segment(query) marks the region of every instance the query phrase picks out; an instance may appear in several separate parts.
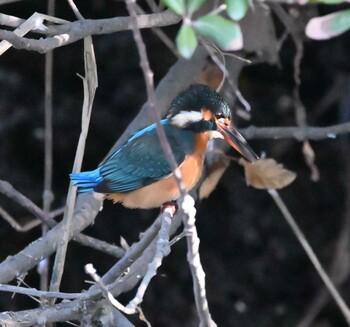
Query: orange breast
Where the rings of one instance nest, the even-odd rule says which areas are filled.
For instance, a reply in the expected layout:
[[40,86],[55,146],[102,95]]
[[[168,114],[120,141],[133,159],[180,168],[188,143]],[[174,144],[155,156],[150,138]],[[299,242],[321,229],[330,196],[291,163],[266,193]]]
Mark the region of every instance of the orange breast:
[[[179,197],[180,193],[173,174],[172,174],[157,182],[130,192],[108,194],[107,198],[114,201],[115,203],[119,202],[123,204],[124,206],[132,208],[143,208],[147,209],[150,208],[161,207],[163,203],[175,200]],[[207,133],[198,133],[195,137],[195,146],[193,154],[186,156],[185,161],[179,166],[182,176],[183,183],[187,191],[191,190],[196,184],[201,176],[204,158],[208,143],[209,138]]]

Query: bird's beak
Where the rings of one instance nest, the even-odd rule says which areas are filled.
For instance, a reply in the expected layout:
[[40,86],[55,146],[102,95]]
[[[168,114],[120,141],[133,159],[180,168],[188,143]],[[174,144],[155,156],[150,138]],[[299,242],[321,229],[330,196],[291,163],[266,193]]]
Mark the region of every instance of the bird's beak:
[[227,119],[217,119],[216,122],[219,131],[228,144],[229,144],[250,162],[253,162],[259,159],[258,155],[253,151],[244,138],[241,134],[230,125],[230,121]]

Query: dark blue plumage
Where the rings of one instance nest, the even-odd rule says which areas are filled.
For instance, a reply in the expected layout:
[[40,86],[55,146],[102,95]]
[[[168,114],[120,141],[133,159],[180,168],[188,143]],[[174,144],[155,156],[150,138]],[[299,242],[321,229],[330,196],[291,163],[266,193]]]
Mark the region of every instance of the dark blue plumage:
[[[79,192],[89,192],[94,191],[102,193],[108,193],[127,192],[150,184],[162,179],[172,172],[169,166],[160,144],[155,123],[137,132],[128,140],[126,144],[119,149],[113,154],[99,167],[93,171],[70,174],[71,179],[79,189]],[[170,125],[170,119],[163,119],[161,123],[178,164],[182,163],[186,155],[193,152],[194,144],[194,132],[190,130],[182,130],[174,126]]]

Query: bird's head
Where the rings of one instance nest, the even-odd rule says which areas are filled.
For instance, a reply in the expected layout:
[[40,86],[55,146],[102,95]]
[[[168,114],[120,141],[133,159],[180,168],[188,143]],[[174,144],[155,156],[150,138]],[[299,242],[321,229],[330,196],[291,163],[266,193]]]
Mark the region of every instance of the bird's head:
[[205,132],[209,133],[211,138],[223,138],[234,148],[248,160],[252,162],[257,160],[258,157],[248,144],[241,134],[231,126],[231,114],[230,107],[221,95],[206,85],[196,84],[182,92],[173,100],[168,118],[171,120],[171,124],[179,128],[191,130],[198,133]]

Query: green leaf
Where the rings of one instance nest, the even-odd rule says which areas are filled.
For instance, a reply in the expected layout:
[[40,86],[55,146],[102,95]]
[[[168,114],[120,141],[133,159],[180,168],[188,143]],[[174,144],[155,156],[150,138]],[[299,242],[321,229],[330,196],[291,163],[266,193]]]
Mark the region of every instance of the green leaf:
[[242,49],[243,45],[243,41],[242,34],[240,28],[238,24],[222,17],[218,15],[208,15],[200,18],[196,20],[193,24],[193,26],[198,33],[213,40],[216,44],[224,50],[238,50]]
[[249,0],[225,0],[226,6],[227,4],[227,8],[226,10],[229,16],[234,20],[238,21],[243,18],[246,14],[249,8]]
[[204,0],[188,0],[187,7],[188,12],[192,14],[195,11],[203,4]]
[[317,40],[322,40],[329,39],[333,37],[337,36],[345,32],[350,29],[350,9],[346,9],[341,11],[320,17],[312,18],[308,23],[306,27],[306,35],[310,38]]
[[189,59],[192,55],[196,48],[198,43],[197,38],[194,31],[192,27],[188,25],[183,25],[177,35],[176,40],[177,48],[182,57]]
[[164,5],[166,6],[176,14],[181,16],[185,14],[186,7],[185,4],[185,0],[161,0]]

